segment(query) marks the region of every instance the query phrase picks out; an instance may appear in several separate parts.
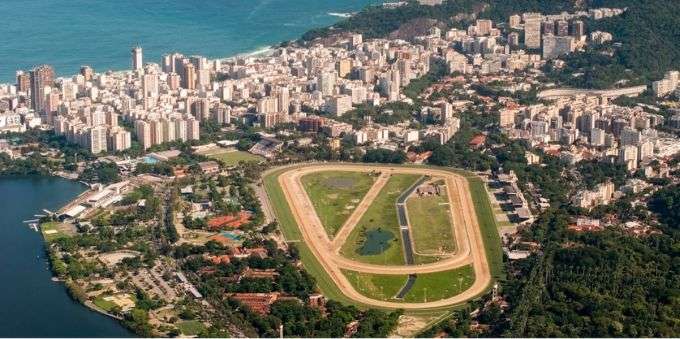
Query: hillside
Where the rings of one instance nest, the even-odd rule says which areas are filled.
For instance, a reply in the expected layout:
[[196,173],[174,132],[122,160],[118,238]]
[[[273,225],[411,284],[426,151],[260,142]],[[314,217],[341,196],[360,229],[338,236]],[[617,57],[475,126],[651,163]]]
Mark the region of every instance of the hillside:
[[[410,24],[418,19],[433,19],[450,27],[464,27],[475,17],[488,18],[505,22],[510,14],[534,11],[545,13],[555,13],[601,7],[627,7],[628,11],[621,16],[598,21],[588,22],[589,29],[607,31],[614,35],[614,42],[621,43],[621,47],[606,47],[574,54],[567,59],[568,66],[560,72],[550,76],[557,81],[572,86],[591,88],[603,88],[612,87],[618,80],[627,79],[636,82],[645,82],[661,78],[664,72],[673,69],[680,69],[680,0],[572,0],[461,0],[447,2],[440,6],[422,6],[411,4],[394,9],[388,9],[374,6],[368,7],[354,16],[342,21],[331,27],[312,30],[303,35],[302,41],[307,41],[337,33],[346,32],[362,33],[367,38],[388,37],[405,24]],[[571,75],[580,73],[584,75],[575,78]]]

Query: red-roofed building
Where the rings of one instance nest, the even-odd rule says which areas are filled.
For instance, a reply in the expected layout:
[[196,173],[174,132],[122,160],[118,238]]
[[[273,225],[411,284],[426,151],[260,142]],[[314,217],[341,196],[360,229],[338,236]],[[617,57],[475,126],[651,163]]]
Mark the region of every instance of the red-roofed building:
[[249,223],[252,217],[252,213],[247,211],[242,211],[234,215],[226,215],[214,217],[208,220],[207,224],[209,229],[213,231],[220,230],[224,228],[229,228],[234,229],[239,228],[243,225]]
[[418,164],[422,164],[423,163],[432,155],[432,151],[428,151],[419,154],[414,152],[408,152],[407,155],[407,160],[412,163]]
[[474,136],[469,143],[469,146],[473,148],[479,148],[483,146],[485,144],[486,140],[486,136],[483,134],[478,134]]
[[177,166],[173,168],[173,176],[177,178],[183,178],[187,176],[188,168],[185,166]]
[[271,309],[271,305],[279,298],[279,293],[236,293],[229,296],[229,297],[242,303],[250,308],[250,310],[261,315],[265,315],[269,313]]
[[228,264],[232,261],[228,255],[212,256],[206,255],[204,259],[208,260],[215,265],[224,264]]
[[266,249],[261,247],[255,248],[250,248],[236,247],[232,249],[232,253],[231,257],[240,259],[247,258],[251,256],[257,256],[261,258],[266,258],[268,254]]
[[252,269],[248,266],[241,275],[241,278],[264,279],[269,279],[273,280],[280,275],[275,269]]

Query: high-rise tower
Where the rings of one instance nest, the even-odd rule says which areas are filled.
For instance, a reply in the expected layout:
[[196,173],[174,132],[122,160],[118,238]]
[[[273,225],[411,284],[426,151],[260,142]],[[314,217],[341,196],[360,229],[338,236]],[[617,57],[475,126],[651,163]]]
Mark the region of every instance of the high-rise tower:
[[137,46],[138,47],[134,47],[131,51],[132,61],[132,66],[133,70],[141,70],[143,67],[143,51],[141,47]]
[[30,71],[31,103],[31,107],[37,112],[42,113],[42,112],[46,106],[46,96],[48,92],[45,87],[52,87],[54,80],[54,71],[52,67],[48,65],[41,65]]

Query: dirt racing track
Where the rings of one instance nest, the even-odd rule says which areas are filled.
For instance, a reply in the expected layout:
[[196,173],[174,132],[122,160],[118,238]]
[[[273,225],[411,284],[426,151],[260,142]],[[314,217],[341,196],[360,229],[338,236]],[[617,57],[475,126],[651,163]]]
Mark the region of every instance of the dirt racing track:
[[[463,303],[483,293],[491,283],[492,279],[481,232],[467,179],[461,175],[445,170],[423,167],[381,166],[342,164],[311,164],[284,170],[277,179],[304,241],[325,271],[345,296],[359,303],[382,308],[398,308],[411,310],[441,308]],[[449,200],[455,208],[450,209],[457,250],[453,255],[434,263],[402,266],[367,264],[343,257],[340,253],[341,247],[387,181],[391,174],[408,174],[425,175],[444,179]],[[373,299],[365,296],[357,291],[343,273],[342,269],[373,274],[385,274],[402,275],[431,273],[451,270],[471,264],[475,275],[474,283],[466,290],[450,298],[419,303],[393,302]],[[337,233],[333,240],[329,238],[301,181],[302,176],[321,171],[337,171],[380,172],[379,177]]]

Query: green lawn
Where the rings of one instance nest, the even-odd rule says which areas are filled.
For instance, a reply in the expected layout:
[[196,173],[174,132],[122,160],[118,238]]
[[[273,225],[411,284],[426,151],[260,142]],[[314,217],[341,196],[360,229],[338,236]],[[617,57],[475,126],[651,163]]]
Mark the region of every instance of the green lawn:
[[96,306],[102,309],[107,312],[110,312],[113,308],[117,306],[114,302],[105,300],[103,296],[98,296],[93,302]]
[[358,292],[367,297],[378,300],[397,301],[394,298],[407,281],[407,275],[382,275],[359,272],[353,271],[343,270],[343,273]]
[[241,151],[221,150],[218,151],[210,152],[205,155],[211,158],[223,162],[225,166],[235,166],[239,164],[239,162],[260,162],[265,159],[260,156]]
[[451,253],[455,251],[455,244],[450,213],[450,207],[446,192],[439,196],[419,197],[413,196],[407,200],[407,210],[415,249],[416,253],[430,255],[434,254]]
[[375,181],[375,177],[368,173],[362,172],[336,171],[324,171],[322,172],[310,173],[301,178],[302,183],[314,206],[315,210],[321,221],[329,237],[333,237],[349,217],[361,200],[366,194]]
[[177,328],[182,332],[182,334],[191,336],[200,334],[205,328],[205,325],[199,321],[193,320],[189,320],[191,321],[182,321],[176,324]]
[[381,275],[348,271],[342,271],[353,286],[362,294],[368,297],[379,300],[402,302],[419,302],[434,301],[449,298],[461,293],[469,288],[474,283],[474,272],[471,264],[454,270],[423,274],[419,274],[413,287],[405,296],[403,300],[393,299],[404,285],[407,279],[407,275]]
[[[395,174],[390,177],[388,181],[352,231],[343,245],[341,249],[341,254],[350,259],[367,263],[389,265],[405,265],[403,251],[402,240],[396,209],[396,201],[402,192],[406,190],[418,180],[421,176],[406,174]],[[393,233],[394,237],[389,243],[387,248],[382,248],[382,253],[373,255],[361,255],[360,250],[364,244],[367,233],[378,229]]]
[[485,187],[485,183],[478,177],[467,177],[470,187],[470,191],[480,227],[481,232],[484,242],[486,254],[492,276],[495,280],[504,279],[503,268],[503,256],[500,237],[498,232],[498,228],[488,195]]
[[58,239],[72,236],[75,231],[71,226],[57,222],[49,222],[40,224],[40,229],[43,236],[46,242],[52,242]]

